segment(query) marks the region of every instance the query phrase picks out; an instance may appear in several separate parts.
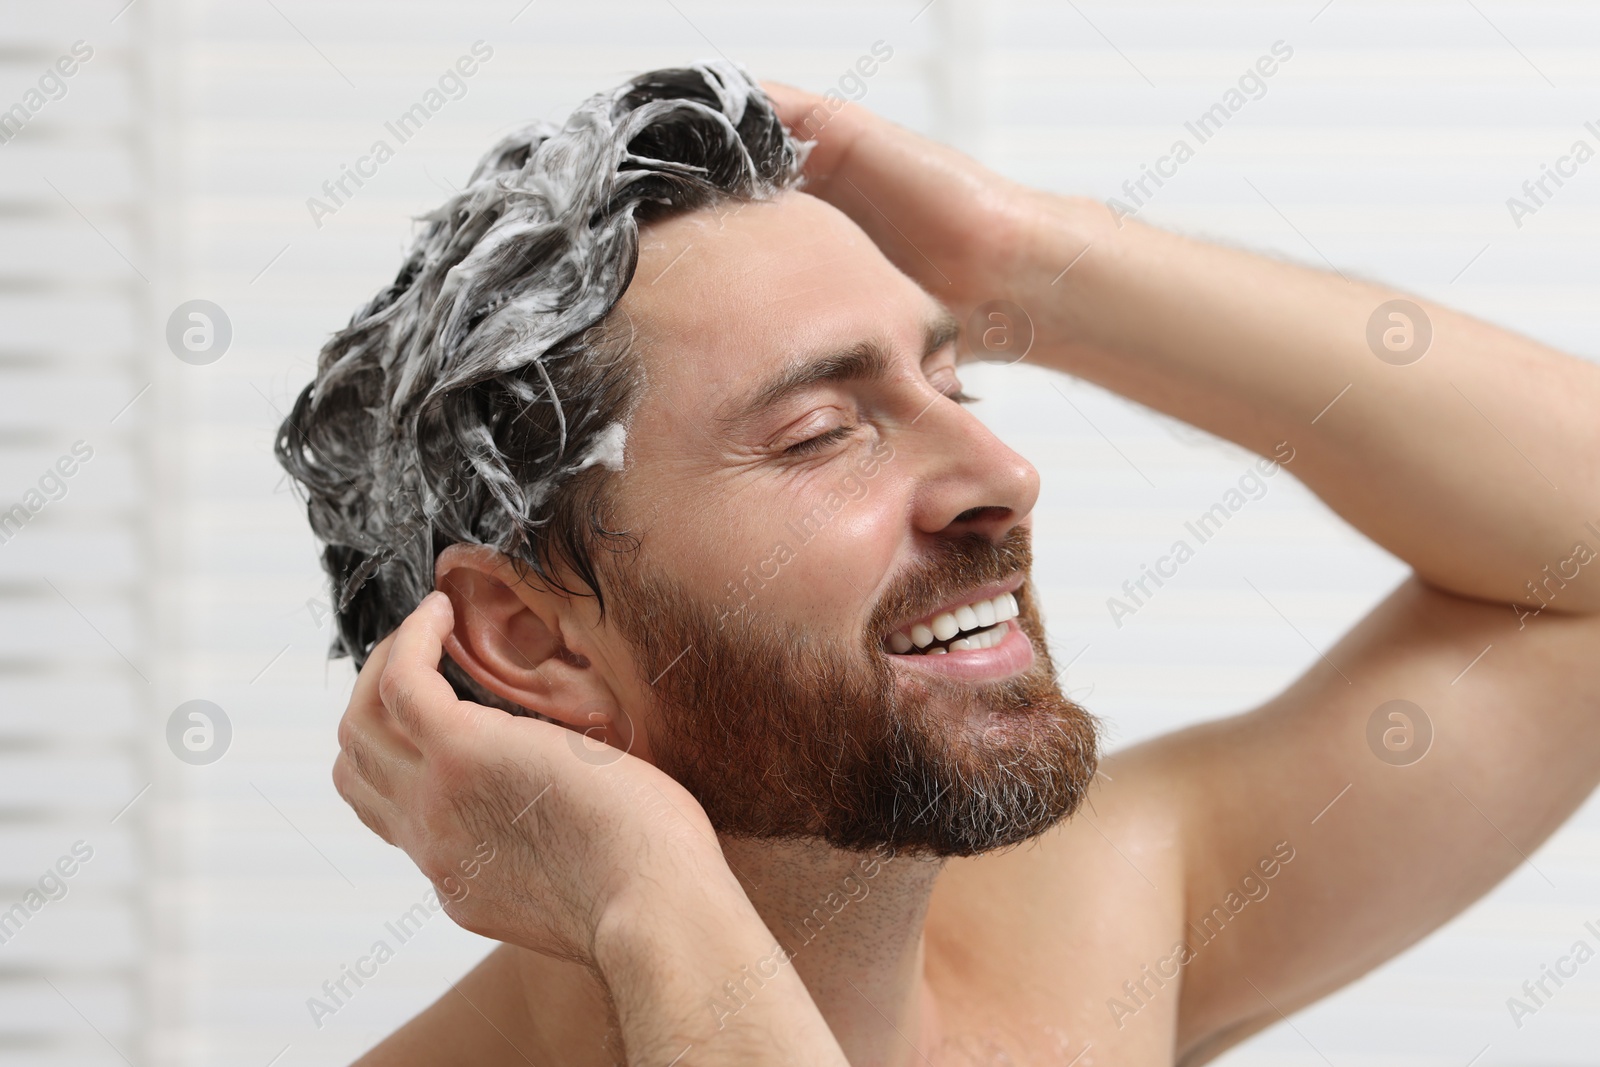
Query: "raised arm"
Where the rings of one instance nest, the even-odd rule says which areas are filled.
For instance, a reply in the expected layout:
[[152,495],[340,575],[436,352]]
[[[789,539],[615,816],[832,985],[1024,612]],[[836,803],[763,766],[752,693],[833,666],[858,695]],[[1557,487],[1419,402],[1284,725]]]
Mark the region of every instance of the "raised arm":
[[[1575,580],[1589,552],[1575,552],[1576,543],[1600,544],[1600,368],[1450,309],[1384,287],[1176,236],[1115,216],[1100,206],[1072,203],[1049,213],[1033,237],[1041,270],[1017,290],[1042,321],[1040,362],[1088,379],[1269,456],[1286,444],[1294,450],[1293,472],[1348,521],[1408,564],[1430,585],[1461,595],[1564,613],[1600,611],[1600,580]],[[1060,283],[1043,278],[1050,262],[1082,252],[1083,260]]]
[[[1106,760],[1098,825],[1130,825],[1125,813],[1164,804],[1161,824],[1122,850],[1180,849],[1185,914],[1175,924],[1193,949],[1182,969],[1177,1055],[1193,1065],[1366,971],[1443,923],[1520,864],[1600,783],[1600,368],[1465,315],[1383,287],[1161,232],[1086,201],[1023,190],[956,153],[849,106],[832,113],[819,98],[773,86],[787,120],[819,141],[808,162],[813,190],[852,216],[899,266],[966,319],[985,300],[1008,300],[1026,311],[1036,334],[1029,360],[1085,378],[1273,458],[1293,452],[1291,470],[1347,520],[1414,568],[1411,578],[1283,694],[1254,711],[1156,740]],[[1229,924],[1243,878],[1261,886],[1263,861],[1271,866],[1270,896]],[[1125,1025],[1158,1025],[1150,1012]]]

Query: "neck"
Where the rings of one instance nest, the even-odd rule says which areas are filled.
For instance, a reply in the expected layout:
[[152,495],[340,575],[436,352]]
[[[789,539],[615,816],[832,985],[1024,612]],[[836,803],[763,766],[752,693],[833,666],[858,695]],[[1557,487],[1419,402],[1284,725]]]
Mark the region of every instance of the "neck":
[[[852,1065],[859,1067],[893,1067],[926,1062],[938,1032],[924,983],[923,928],[931,893],[943,862],[904,856],[892,857],[884,851],[846,852],[817,841],[767,841],[722,838],[723,853],[761,917],[782,946]],[[730,988],[727,1009],[736,1010],[745,991]],[[745,981],[744,990],[756,990],[758,977]]]

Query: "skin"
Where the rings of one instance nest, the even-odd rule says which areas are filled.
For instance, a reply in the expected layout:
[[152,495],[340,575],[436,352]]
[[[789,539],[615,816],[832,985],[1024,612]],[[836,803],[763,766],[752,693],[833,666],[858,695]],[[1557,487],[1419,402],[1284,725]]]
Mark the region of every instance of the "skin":
[[[1435,334],[1427,357],[1401,368],[1373,357],[1365,322],[1390,291],[1118,221],[1097,204],[1028,191],[852,105],[831,114],[816,96],[769,85],[786,121],[815,138],[807,191],[733,211],[697,213],[650,229],[624,307],[642,331],[649,385],[630,429],[619,502],[650,554],[714,598],[742,566],[765,557],[787,517],[817,504],[874,436],[893,442],[894,460],[760,593],[759,609],[844,641],[858,638],[885,583],[936,539],[975,532],[997,539],[1030,519],[1038,474],[955,401],[956,349],[923,352],[924,325],[944,304],[960,318],[998,294],[1027,309],[1037,333],[1029,361],[1093,381],[1270,457],[1293,448],[1292,473],[1414,573],[1297,681],[1261,706],[1108,756],[1082,811],[1022,848],[944,863],[896,857],[731,1018],[713,1008],[720,990],[848,877],[861,858],[816,844],[717,839],[692,798],[651,765],[649,684],[592,604],[529,585],[490,551],[458,545],[440,555],[437,593],[367,663],[342,726],[335,781],[366,823],[416,858],[459,923],[506,943],[437,1003],[362,1059],[362,1064],[563,1062],[685,1063],[1198,1064],[1392,957],[1487,892],[1571,814],[1600,780],[1600,567],[1586,566],[1542,602],[1526,588],[1600,526],[1600,369],[1423,300]],[[708,418],[797,357],[876,338],[895,356],[886,380],[819,383],[745,426]],[[1373,709],[1397,697],[1424,707],[1436,731],[1426,758],[1403,768],[1377,759],[1365,740]],[[574,729],[457,702],[434,668],[443,649],[491,689]],[[862,432],[795,460],[783,448],[845,423]],[[460,862],[488,841],[496,857],[466,878]],[[629,755],[577,738],[585,728]]]

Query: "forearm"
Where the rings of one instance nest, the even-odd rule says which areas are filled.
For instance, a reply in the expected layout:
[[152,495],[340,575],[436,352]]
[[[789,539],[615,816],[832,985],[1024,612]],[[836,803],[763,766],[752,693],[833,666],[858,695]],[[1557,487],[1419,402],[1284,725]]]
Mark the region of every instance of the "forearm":
[[[1191,240],[1125,220],[1119,229],[1101,205],[1055,200],[1028,241],[1014,292],[1035,322],[1037,343],[1030,360],[1079,376],[1268,456],[1284,441],[1295,454],[1290,469],[1353,525],[1408,563],[1431,584],[1465,595],[1534,604],[1527,583],[1540,583],[1553,611],[1600,611],[1600,565],[1584,568],[1573,552],[1578,541],[1600,553],[1600,368],[1416,297],[1431,324],[1432,342],[1422,359],[1402,365],[1379,358],[1368,344],[1368,323],[1378,306],[1401,295],[1381,287]],[[1558,587],[1545,579],[1558,571],[1570,579]]]
[[659,894],[637,895],[611,909],[596,936],[595,964],[615,1006],[629,1065],[731,1065],[847,1067],[847,1060],[805,987],[732,875],[677,892],[664,888]]

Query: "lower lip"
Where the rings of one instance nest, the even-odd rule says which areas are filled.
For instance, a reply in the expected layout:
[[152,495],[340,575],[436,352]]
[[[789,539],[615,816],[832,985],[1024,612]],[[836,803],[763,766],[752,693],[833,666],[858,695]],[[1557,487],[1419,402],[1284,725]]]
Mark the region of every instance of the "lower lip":
[[891,661],[913,669],[931,672],[954,680],[974,683],[1000,680],[1022,672],[1032,666],[1035,656],[1031,641],[1014,620],[1008,620],[1006,634],[999,644],[987,648],[952,651],[942,655],[908,654],[890,654]]

